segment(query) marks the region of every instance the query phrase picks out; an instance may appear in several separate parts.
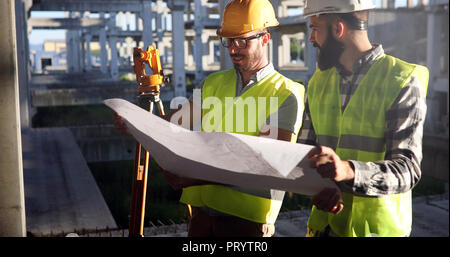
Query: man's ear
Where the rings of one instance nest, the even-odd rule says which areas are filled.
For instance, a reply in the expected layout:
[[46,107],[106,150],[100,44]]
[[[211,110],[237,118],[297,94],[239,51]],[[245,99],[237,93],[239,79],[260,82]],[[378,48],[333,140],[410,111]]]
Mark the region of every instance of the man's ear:
[[271,37],[270,33],[266,33],[263,37],[262,43],[263,41],[262,46],[263,46],[267,45],[269,42]]
[[342,21],[338,21],[336,24],[336,29],[335,31],[336,35],[335,33],[336,38],[342,38],[342,37],[345,33],[347,29],[347,25],[343,22]]

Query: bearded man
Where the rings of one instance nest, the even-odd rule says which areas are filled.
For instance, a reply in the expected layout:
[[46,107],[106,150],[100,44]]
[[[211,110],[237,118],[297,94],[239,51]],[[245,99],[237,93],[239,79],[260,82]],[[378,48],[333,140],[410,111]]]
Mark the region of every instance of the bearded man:
[[308,83],[304,118],[298,142],[317,145],[308,154],[311,167],[316,168],[319,174],[336,182],[340,190],[327,188],[311,198],[313,206],[307,225],[307,236],[386,236],[393,237],[410,235],[412,222],[411,191],[421,178],[422,142],[423,126],[426,113],[426,92],[428,81],[428,69],[422,66],[408,63],[384,53],[382,45],[370,43],[367,32],[369,12],[374,6],[371,0],[314,0],[305,2],[304,17],[309,17],[309,25],[311,29],[309,40],[318,50],[318,69]]

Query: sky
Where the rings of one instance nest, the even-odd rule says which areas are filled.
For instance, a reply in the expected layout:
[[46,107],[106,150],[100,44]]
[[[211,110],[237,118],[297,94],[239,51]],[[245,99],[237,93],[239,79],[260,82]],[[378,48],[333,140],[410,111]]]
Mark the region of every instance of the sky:
[[[33,45],[42,44],[44,40],[53,39],[65,39],[65,30],[32,30],[29,36],[29,43]],[[58,18],[64,18],[64,12],[52,11],[31,11],[31,17],[37,17]],[[401,7],[406,6],[407,0],[396,0],[396,7]],[[382,0],[374,0],[375,5],[380,8]],[[297,15],[300,13],[295,11],[290,11],[289,15]],[[131,29],[134,30],[134,22],[131,22]],[[134,21],[134,15],[132,14],[131,20]],[[91,17],[99,17],[93,14],[92,13]],[[418,0],[414,0],[414,4],[417,4]],[[125,22],[122,23],[125,25]],[[170,23],[170,18],[169,21]]]
[[[65,39],[65,30],[32,30],[29,36],[29,43],[34,45],[35,44],[42,44],[44,40],[49,39]],[[43,17],[60,18],[64,18],[64,12],[55,12],[45,11],[47,12],[39,11],[32,11],[31,13],[31,17]]]

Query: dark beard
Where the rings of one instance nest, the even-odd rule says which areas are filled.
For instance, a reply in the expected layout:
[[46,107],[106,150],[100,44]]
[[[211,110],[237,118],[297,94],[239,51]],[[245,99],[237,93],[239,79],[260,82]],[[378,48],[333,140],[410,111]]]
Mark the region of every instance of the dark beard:
[[321,71],[326,70],[333,67],[340,66],[339,59],[345,48],[344,44],[336,40],[333,36],[331,30],[331,25],[328,30],[328,34],[326,42],[321,47],[315,43],[313,45],[319,49],[318,60],[318,66]]

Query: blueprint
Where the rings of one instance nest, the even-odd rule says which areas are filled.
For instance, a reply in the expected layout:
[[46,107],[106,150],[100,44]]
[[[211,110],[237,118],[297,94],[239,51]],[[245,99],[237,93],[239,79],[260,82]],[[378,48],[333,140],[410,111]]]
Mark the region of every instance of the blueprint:
[[146,149],[161,168],[181,176],[249,188],[257,188],[276,189],[310,196],[317,193],[326,187],[338,188],[333,181],[321,177],[314,169],[310,168],[306,155],[314,146],[293,143],[267,138],[251,136],[233,133],[191,131],[169,122],[125,100],[119,99],[108,99],[103,102],[121,116],[130,132],[139,143]]

